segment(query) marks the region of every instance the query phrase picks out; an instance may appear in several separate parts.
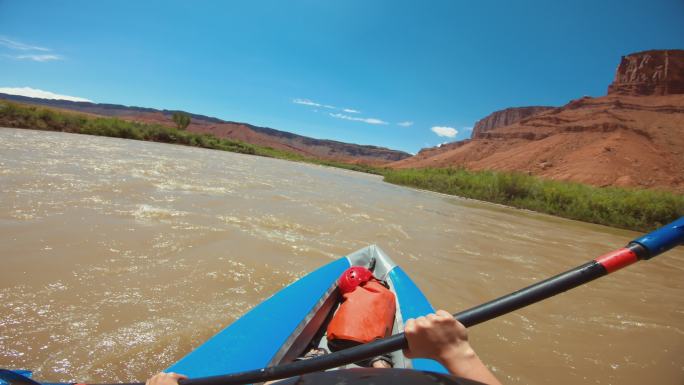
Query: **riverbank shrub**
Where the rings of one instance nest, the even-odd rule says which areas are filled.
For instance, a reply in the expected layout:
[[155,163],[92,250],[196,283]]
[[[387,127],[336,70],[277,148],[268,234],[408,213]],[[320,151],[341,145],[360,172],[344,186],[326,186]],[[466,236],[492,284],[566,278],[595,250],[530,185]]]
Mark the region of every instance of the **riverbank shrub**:
[[353,164],[330,160],[318,159],[304,156],[296,153],[264,146],[260,146],[228,139],[220,138],[210,134],[193,133],[174,127],[157,124],[150,124],[124,120],[116,118],[91,116],[81,113],[63,111],[31,105],[0,101],[0,126],[75,133],[177,144],[281,159],[315,164],[374,174],[380,174],[381,170],[371,166],[360,164]]
[[260,151],[257,146],[233,140],[218,138],[209,134],[194,133],[168,126],[157,124],[148,124],[107,117],[95,117],[77,113],[67,112],[29,105],[25,105],[7,102],[0,102],[0,126],[65,132],[150,141],[178,144],[248,154],[257,154],[269,157],[267,150]]
[[583,221],[639,231],[649,231],[684,216],[684,195],[666,191],[609,187],[604,188],[569,182],[554,181],[519,173],[488,171],[471,171],[460,168],[434,169],[384,170],[384,178],[386,182],[497,203]]

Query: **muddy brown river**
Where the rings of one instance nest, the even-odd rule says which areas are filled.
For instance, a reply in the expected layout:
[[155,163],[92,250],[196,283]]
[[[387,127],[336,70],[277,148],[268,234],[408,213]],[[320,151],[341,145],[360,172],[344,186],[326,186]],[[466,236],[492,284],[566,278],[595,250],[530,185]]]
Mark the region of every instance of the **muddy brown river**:
[[[623,245],[637,233],[385,184],[380,177],[337,169],[189,147],[90,136],[2,128],[0,134],[0,367],[33,369],[37,379],[56,381],[74,380],[94,382],[140,380],[163,369],[280,288],[317,267],[368,244],[377,243],[412,276],[435,307],[456,312],[530,284]],[[471,341],[482,358],[506,384],[684,384],[684,250],[680,248],[647,262],[642,262],[593,283],[471,329]]]

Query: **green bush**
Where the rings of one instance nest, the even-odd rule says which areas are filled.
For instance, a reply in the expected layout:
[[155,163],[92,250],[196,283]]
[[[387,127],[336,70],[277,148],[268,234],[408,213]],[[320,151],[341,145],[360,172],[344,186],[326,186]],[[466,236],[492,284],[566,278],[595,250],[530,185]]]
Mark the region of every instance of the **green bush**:
[[659,190],[627,189],[614,187],[602,188],[576,183],[547,180],[519,173],[509,173],[489,171],[470,171],[463,169],[431,169],[384,170],[384,178],[386,182],[503,204],[583,221],[641,231],[648,231],[670,222],[684,215],[684,195]]
[[181,130],[185,130],[187,127],[191,122],[191,118],[189,114],[182,112],[174,112],[172,115],[172,119],[176,124],[178,129]]
[[[270,147],[254,145],[233,140],[218,138],[210,134],[193,133],[174,127],[157,124],[148,124],[107,117],[91,117],[83,114],[66,112],[35,106],[1,101],[0,106],[0,126],[35,129],[76,133],[178,144],[276,158],[342,168],[363,172],[380,173],[378,169],[368,166],[316,159],[287,151],[275,149]],[[187,119],[183,119],[181,128],[186,127]]]

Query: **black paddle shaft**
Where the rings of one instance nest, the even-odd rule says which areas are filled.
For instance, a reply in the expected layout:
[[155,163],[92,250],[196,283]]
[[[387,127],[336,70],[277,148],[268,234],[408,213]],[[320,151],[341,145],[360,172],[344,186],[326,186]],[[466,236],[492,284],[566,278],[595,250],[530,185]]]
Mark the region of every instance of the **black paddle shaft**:
[[[314,358],[261,369],[232,374],[184,380],[180,380],[180,385],[239,385],[285,378],[308,373],[325,370],[349,364],[387,353],[407,348],[408,344],[403,332],[387,338]],[[470,327],[508,313],[563,292],[608,274],[606,270],[599,262],[592,261],[548,279],[491,301],[453,315],[465,326]],[[640,245],[630,245],[638,253],[642,251]],[[143,385],[142,383],[124,384],[127,385]]]
[[[338,367],[409,347],[403,332],[381,340],[310,359],[261,369],[261,370],[187,380],[181,381],[181,385],[237,385],[283,378]],[[464,311],[454,314],[455,318],[465,326],[470,327],[476,325],[569,290],[607,274],[606,269],[596,261],[592,261],[550,278],[512,293]],[[640,245],[635,244],[630,246],[637,254],[643,251]]]

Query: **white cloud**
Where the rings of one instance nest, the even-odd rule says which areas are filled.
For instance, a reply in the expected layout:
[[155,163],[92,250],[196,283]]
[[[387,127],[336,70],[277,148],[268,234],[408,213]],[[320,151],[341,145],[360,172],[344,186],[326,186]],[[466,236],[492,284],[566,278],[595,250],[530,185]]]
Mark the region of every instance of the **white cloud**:
[[336,109],[336,107],[330,105],[326,105],[319,103],[313,101],[309,99],[296,98],[292,100],[293,103],[298,104],[310,106],[317,107],[321,108]]
[[330,113],[329,115],[336,118],[346,120],[363,122],[368,124],[379,125],[384,125],[388,124],[388,123],[382,120],[375,118],[365,118],[355,117],[338,113]]
[[17,60],[26,60],[38,62],[46,62],[64,59],[61,55],[45,52],[51,52],[52,50],[48,48],[26,44],[1,36],[0,37],[0,46],[1,46],[13,51],[24,51],[24,53],[9,54],[5,54],[2,56]]
[[469,127],[463,127],[463,130],[466,131],[472,131],[473,129],[473,127],[471,126]]
[[20,42],[9,39],[4,37],[0,37],[0,45],[1,45],[14,50],[29,51],[52,51],[49,49],[44,47],[28,45]]
[[34,89],[29,87],[0,87],[0,93],[30,97],[46,99],[52,99],[73,101],[80,102],[92,102],[91,100],[83,98],[65,95],[56,94],[51,92],[38,89]]
[[397,123],[400,126],[405,127],[409,127],[413,125],[415,123],[412,121],[404,121]]
[[458,133],[459,132],[455,128],[443,126],[435,126],[430,129],[435,133],[435,134],[441,137],[447,137],[451,138],[455,137]]
[[361,112],[361,111],[355,109],[349,108],[339,108],[333,105],[319,103],[309,99],[303,98],[296,98],[292,100],[293,103],[298,104],[309,106],[334,110],[340,110],[346,113],[350,113],[357,114]]
[[301,98],[294,98],[291,103],[314,107],[313,112],[319,112],[318,109],[326,109],[342,111],[346,114],[329,112],[330,116],[335,118],[353,121],[357,121],[375,125],[386,125],[389,123],[377,118],[365,118],[348,115],[347,114],[361,114],[361,111],[350,108],[339,108],[335,106],[319,103],[309,99]]
[[292,100],[293,103],[298,104],[304,105],[317,107],[321,107],[321,104],[314,102],[308,99],[301,99],[297,98]]
[[61,56],[52,54],[28,54],[24,55],[6,55],[14,59],[21,60],[27,60],[39,62],[44,62],[56,60],[61,60],[62,58]]

